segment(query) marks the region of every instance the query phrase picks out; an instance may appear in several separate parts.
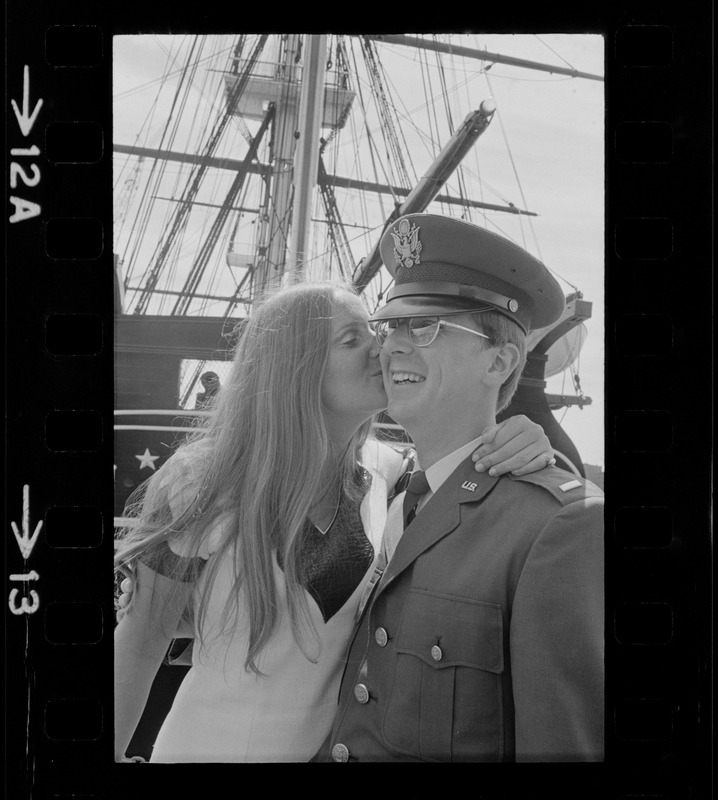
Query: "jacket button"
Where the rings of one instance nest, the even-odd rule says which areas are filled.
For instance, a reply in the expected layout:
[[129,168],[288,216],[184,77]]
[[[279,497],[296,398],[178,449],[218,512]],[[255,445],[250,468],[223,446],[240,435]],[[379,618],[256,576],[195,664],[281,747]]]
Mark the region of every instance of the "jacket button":
[[332,757],[335,762],[342,763],[347,762],[349,758],[349,752],[348,748],[344,745],[340,743],[335,745],[332,749]]
[[388,641],[388,636],[387,631],[382,627],[378,627],[375,632],[375,640],[377,644],[381,647],[385,647]]
[[438,645],[434,645],[431,649],[431,655],[434,660],[438,662],[443,658],[443,653],[441,649]]
[[369,698],[369,692],[367,688],[364,684],[356,684],[353,690],[356,699],[360,704],[364,704],[368,702]]

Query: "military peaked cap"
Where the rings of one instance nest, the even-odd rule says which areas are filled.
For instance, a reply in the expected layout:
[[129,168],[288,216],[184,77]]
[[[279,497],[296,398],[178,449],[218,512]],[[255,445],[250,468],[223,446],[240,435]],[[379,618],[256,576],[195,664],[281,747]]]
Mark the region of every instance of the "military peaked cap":
[[387,303],[372,316],[373,321],[411,317],[455,315],[490,309],[498,311],[514,321],[526,332],[548,326],[559,319],[565,307],[565,297],[558,283],[542,262],[512,242],[481,227],[456,218],[430,214],[408,214],[394,221],[383,234],[380,244],[380,253],[384,264],[395,279],[395,284],[387,294]]

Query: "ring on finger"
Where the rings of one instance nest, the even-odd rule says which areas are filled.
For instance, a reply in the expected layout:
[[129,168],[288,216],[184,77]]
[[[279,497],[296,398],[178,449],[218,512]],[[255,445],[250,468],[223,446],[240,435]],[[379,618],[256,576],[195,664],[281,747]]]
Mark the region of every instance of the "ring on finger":
[[556,464],[556,458],[547,454],[544,454],[544,458],[546,459],[546,466],[552,466]]

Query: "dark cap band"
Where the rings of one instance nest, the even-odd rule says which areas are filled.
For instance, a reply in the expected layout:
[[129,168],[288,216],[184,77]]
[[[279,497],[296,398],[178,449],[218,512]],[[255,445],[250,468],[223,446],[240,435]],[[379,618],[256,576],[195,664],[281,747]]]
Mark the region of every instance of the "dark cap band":
[[495,307],[516,313],[519,307],[518,300],[478,287],[446,282],[418,282],[395,285],[387,294],[387,302],[393,299],[410,295],[435,295],[479,301]]

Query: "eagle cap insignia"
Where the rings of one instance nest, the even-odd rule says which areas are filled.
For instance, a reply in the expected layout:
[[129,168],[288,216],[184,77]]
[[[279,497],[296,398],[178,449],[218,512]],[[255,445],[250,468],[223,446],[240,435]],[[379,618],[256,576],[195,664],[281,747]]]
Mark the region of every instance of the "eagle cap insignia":
[[420,254],[422,249],[422,245],[419,241],[419,227],[411,223],[406,219],[402,219],[391,233],[394,243],[394,254],[397,264],[409,268],[420,263]]

